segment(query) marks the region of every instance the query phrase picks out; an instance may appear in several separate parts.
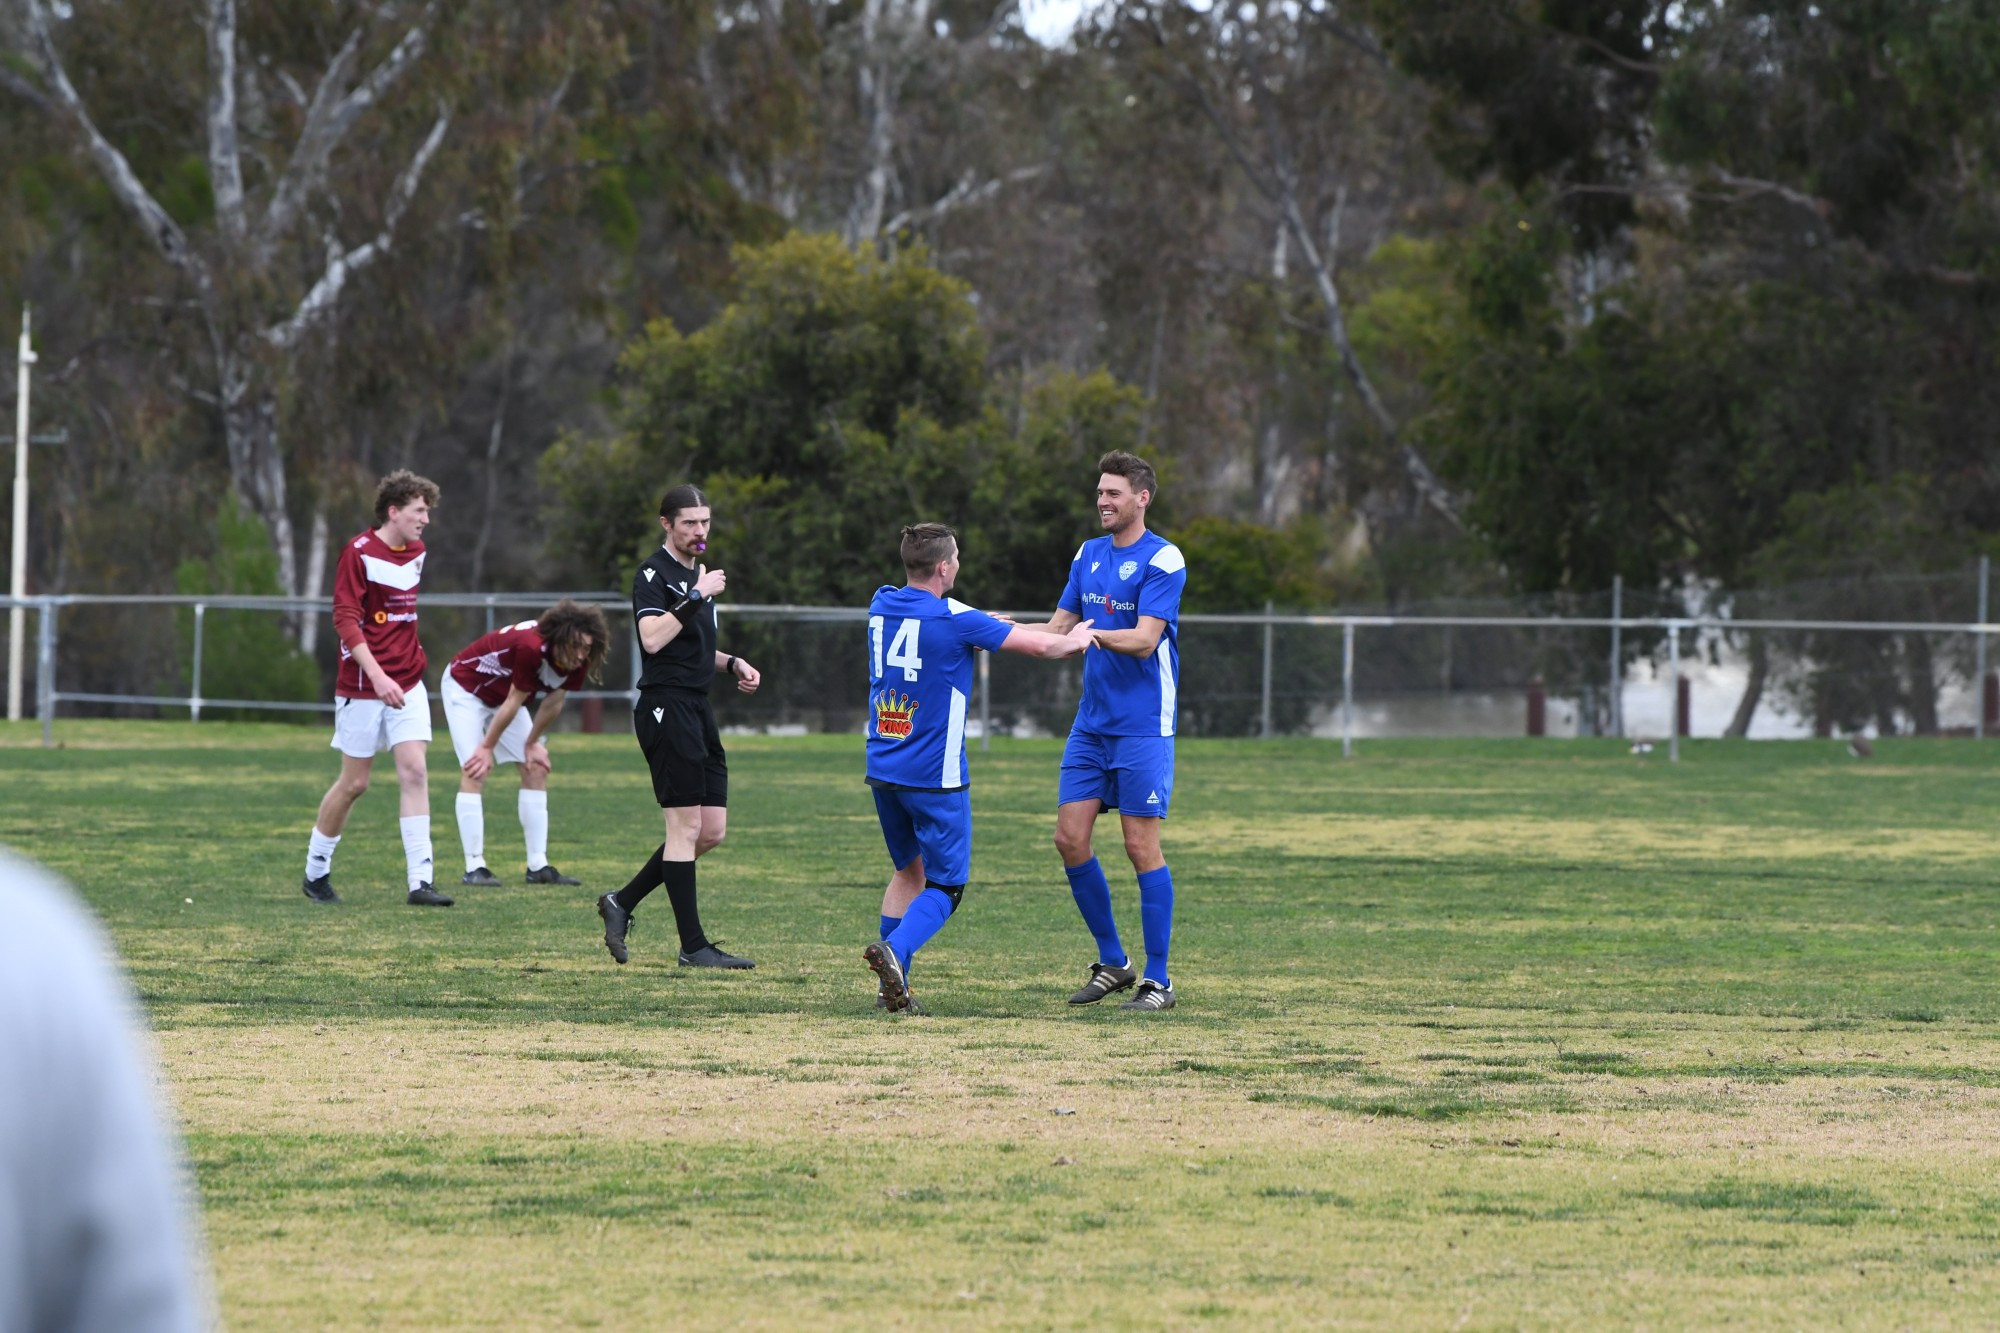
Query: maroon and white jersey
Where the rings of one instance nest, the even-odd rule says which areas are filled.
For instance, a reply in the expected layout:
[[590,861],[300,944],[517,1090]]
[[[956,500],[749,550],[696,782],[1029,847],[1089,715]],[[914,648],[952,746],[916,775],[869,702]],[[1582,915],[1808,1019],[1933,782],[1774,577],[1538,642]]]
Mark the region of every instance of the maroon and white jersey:
[[377,696],[350,652],[355,645],[365,642],[382,671],[400,688],[407,689],[421,681],[427,661],[418,636],[417,598],[426,549],[420,540],[402,548],[391,547],[370,529],[342,546],[335,571],[333,622],[341,647],[335,694],[349,698],[372,699]]
[[486,706],[496,708],[504,703],[511,689],[520,688],[531,699],[540,694],[581,689],[585,681],[587,664],[565,675],[550,660],[549,649],[536,630],[537,621],[529,620],[489,633],[476,640],[456,656],[447,670],[453,679]]

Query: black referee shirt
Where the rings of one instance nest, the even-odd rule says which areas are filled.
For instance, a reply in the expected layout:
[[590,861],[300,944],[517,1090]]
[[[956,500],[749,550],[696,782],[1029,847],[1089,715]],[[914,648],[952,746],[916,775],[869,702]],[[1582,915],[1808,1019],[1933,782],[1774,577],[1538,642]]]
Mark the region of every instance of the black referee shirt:
[[[706,694],[714,677],[717,613],[713,602],[706,602],[700,614],[691,619],[659,652],[642,652],[642,669],[638,685],[641,690],[660,689]],[[664,544],[635,572],[632,597],[635,626],[651,616],[671,614],[667,609],[694,587],[698,569],[681,564]]]

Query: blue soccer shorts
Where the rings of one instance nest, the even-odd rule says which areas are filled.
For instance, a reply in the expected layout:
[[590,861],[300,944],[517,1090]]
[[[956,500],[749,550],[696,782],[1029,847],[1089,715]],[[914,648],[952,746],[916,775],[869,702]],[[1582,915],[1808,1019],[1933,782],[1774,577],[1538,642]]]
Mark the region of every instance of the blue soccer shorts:
[[971,851],[971,811],[969,789],[946,792],[914,791],[875,786],[873,790],[878,817],[892,864],[900,870],[922,855],[927,883],[956,888],[968,883]]
[[1174,737],[1105,735],[1073,730],[1068,739],[1061,763],[1058,804],[1097,799],[1105,809],[1116,808],[1121,814],[1142,817],[1167,817],[1174,777]]

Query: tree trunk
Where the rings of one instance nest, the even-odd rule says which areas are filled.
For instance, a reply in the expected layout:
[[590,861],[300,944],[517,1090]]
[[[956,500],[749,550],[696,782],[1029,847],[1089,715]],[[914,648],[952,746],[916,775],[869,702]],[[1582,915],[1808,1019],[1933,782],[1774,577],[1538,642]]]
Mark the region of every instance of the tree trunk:
[[230,349],[219,356],[223,425],[233,488],[267,526],[277,559],[280,590],[286,597],[301,595],[295,536],[287,505],[287,479],[277,437],[277,406],[275,389],[254,372],[252,360],[237,349]]
[[[315,598],[322,596],[330,540],[329,521],[323,508],[315,508],[312,516],[304,586],[300,595]],[[309,610],[302,614],[299,638],[301,650],[309,657],[315,653],[317,636],[323,618],[315,611]]]
[[1769,673],[1769,653],[1767,641],[1763,635],[1752,633],[1750,647],[1750,670],[1743,694],[1724,733],[1725,738],[1741,739],[1747,736],[1748,728],[1766,685]]
[[1931,647],[1927,637],[1919,633],[1905,636],[1905,658],[1907,669],[1907,705],[1914,732],[1919,735],[1936,735],[1939,730],[1937,707],[1937,684]]
[[485,482],[481,521],[473,552],[471,567],[471,585],[476,588],[485,586],[485,558],[490,542],[499,495],[498,465],[504,434],[504,426],[511,390],[515,346],[510,338],[504,353],[499,397],[490,429],[485,458]]

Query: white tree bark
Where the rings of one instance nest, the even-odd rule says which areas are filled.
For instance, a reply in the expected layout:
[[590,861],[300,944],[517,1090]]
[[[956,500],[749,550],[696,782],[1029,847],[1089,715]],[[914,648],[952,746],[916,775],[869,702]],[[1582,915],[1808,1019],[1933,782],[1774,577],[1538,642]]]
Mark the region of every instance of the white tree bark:
[[[366,243],[349,249],[329,236],[327,268],[287,317],[264,328],[246,320],[223,291],[232,276],[265,270],[311,196],[326,189],[330,158],[364,113],[377,105],[424,53],[430,7],[375,70],[349,89],[365,34],[357,28],[333,57],[308,108],[306,125],[259,224],[252,229],[241,167],[235,0],[209,0],[205,21],[210,83],[205,116],[208,161],[222,243],[211,267],[140,179],[124,155],[103,136],[69,78],[54,42],[45,0],[26,0],[27,29],[36,61],[53,94],[52,107],[72,125],[109,188],[167,261],[194,286],[210,346],[231,485],[267,526],[278,562],[280,587],[286,595],[301,596],[302,586],[282,443],[278,436],[277,383],[260,341],[282,354],[276,374],[290,373],[289,358],[305,333],[334,314],[351,277],[389,252],[397,229],[450,125],[450,110],[441,105],[431,130],[395,181],[385,205],[381,227]],[[325,516],[315,513],[308,579],[313,596],[324,576]],[[311,646],[311,616],[298,622],[302,646]]]

